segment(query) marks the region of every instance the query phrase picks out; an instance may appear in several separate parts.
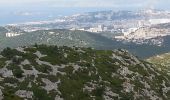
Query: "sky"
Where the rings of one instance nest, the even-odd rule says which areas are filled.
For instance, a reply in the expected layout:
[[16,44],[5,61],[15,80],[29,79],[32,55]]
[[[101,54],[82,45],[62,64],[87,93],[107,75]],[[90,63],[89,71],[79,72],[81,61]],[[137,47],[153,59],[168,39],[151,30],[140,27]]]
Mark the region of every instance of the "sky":
[[1,8],[4,7],[36,7],[42,6],[51,7],[104,7],[121,8],[125,8],[130,7],[135,8],[156,7],[169,8],[170,0],[0,0],[0,4]]

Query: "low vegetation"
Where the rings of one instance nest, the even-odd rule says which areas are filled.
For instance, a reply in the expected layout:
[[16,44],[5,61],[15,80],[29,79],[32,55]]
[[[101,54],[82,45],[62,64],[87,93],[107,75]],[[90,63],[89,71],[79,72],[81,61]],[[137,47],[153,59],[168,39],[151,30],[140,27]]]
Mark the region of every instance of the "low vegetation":
[[23,47],[19,49],[12,49],[8,48],[4,49],[1,53],[0,62],[0,96],[5,100],[21,100],[25,99],[32,100],[115,100],[153,100],[170,100],[170,78],[167,74],[160,71],[153,64],[143,61],[132,55],[127,51],[122,49],[116,50],[97,50],[89,48],[69,47],[64,46],[60,47],[56,46],[37,45],[29,47]]

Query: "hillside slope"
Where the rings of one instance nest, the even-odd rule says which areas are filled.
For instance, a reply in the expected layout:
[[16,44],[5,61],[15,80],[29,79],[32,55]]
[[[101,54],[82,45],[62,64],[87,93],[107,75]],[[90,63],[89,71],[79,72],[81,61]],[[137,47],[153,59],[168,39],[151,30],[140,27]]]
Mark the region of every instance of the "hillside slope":
[[[90,47],[101,50],[111,50],[121,48],[125,49],[137,56],[138,56],[141,58],[146,58],[150,57],[170,51],[170,46],[169,42],[170,36],[163,37],[163,41],[164,39],[162,46],[158,46],[147,44],[151,42],[150,41],[146,41],[146,44],[137,44],[132,42],[128,42],[122,41],[112,40],[103,36],[101,36],[101,34],[87,32],[79,31],[61,30],[57,29],[51,30],[42,30],[30,32],[25,32],[14,27],[7,27],[3,28],[4,27],[0,28],[0,51],[7,47],[15,48],[21,46],[28,46],[36,44],[59,45],[57,46],[66,46],[73,47],[71,46],[86,47]],[[22,33],[21,35],[12,37],[6,37],[6,33],[8,32],[13,33]]]
[[3,34],[7,32],[7,31],[4,27],[0,27],[0,44],[3,40],[4,42],[5,34]]
[[50,46],[40,45],[36,45],[32,47],[25,47],[14,49],[9,48],[5,49],[1,52],[0,61],[0,98],[6,100],[22,100],[23,98],[27,99],[42,100],[92,100],[115,100],[113,99],[124,100],[170,100],[170,77],[165,73],[163,73],[157,70],[154,65],[140,60],[129,53],[125,50],[122,49],[110,51],[111,50],[96,50],[89,48],[82,48],[74,47],[72,48],[64,46],[65,47]]
[[151,57],[148,59],[146,60],[150,62],[158,65],[159,70],[163,71],[169,74],[170,76],[170,53],[164,53],[166,54],[159,55],[152,57]]
[[60,30],[39,30],[41,31],[28,32],[28,33],[26,32],[22,35],[15,37],[7,38],[3,41],[1,43],[0,48],[11,47],[16,47],[26,45],[32,45],[36,43],[39,44],[60,45],[58,46],[71,46],[88,47],[108,47],[112,45],[113,41],[109,39],[104,37],[97,34],[86,32],[78,31]]

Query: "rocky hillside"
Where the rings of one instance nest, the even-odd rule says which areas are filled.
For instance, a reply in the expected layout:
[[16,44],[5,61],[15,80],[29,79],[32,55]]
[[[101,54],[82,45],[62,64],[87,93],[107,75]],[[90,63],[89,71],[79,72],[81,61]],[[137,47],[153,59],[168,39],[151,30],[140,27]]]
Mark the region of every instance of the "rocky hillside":
[[37,45],[30,47],[22,47],[15,49],[6,48],[1,52],[0,61],[0,99],[9,100],[20,100],[24,99],[35,100],[116,100],[170,100],[170,78],[167,74],[160,71],[155,68],[155,66],[147,62],[140,60],[126,51],[121,49],[112,51],[106,50],[95,50],[90,48],[66,47],[49,46],[41,45]]
[[160,71],[163,71],[169,74],[167,75],[170,75],[170,53],[166,53],[166,54],[159,55],[152,57],[151,57],[148,59],[147,60],[152,63],[157,64]]

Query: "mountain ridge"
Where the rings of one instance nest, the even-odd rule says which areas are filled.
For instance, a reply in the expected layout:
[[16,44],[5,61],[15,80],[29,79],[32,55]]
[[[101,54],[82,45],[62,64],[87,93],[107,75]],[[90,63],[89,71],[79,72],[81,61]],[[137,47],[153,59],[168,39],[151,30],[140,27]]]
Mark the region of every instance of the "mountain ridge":
[[[169,45],[168,40],[169,42],[169,38],[167,37],[166,36],[163,43],[167,45],[159,46],[152,45],[146,44],[138,44],[131,42],[123,42],[109,39],[106,37],[100,35],[100,34],[88,32],[80,31],[74,31],[66,30],[60,29],[62,30],[56,29],[52,29],[54,30],[42,30],[30,32],[25,32],[21,35],[12,37],[6,37],[5,34],[7,33],[2,32],[1,36],[2,34],[0,45],[0,49],[2,50],[7,47],[16,48],[20,46],[28,46],[33,45],[37,43],[38,44],[56,45],[63,46],[68,46],[72,47],[73,46],[86,47],[90,47],[101,50],[107,50],[118,49],[120,48],[129,50],[129,51],[135,55],[140,56],[138,57],[145,58],[150,57],[158,54],[165,53],[169,51],[170,51]],[[150,50],[153,49],[154,49],[154,51]],[[13,33],[15,32],[10,32]]]

